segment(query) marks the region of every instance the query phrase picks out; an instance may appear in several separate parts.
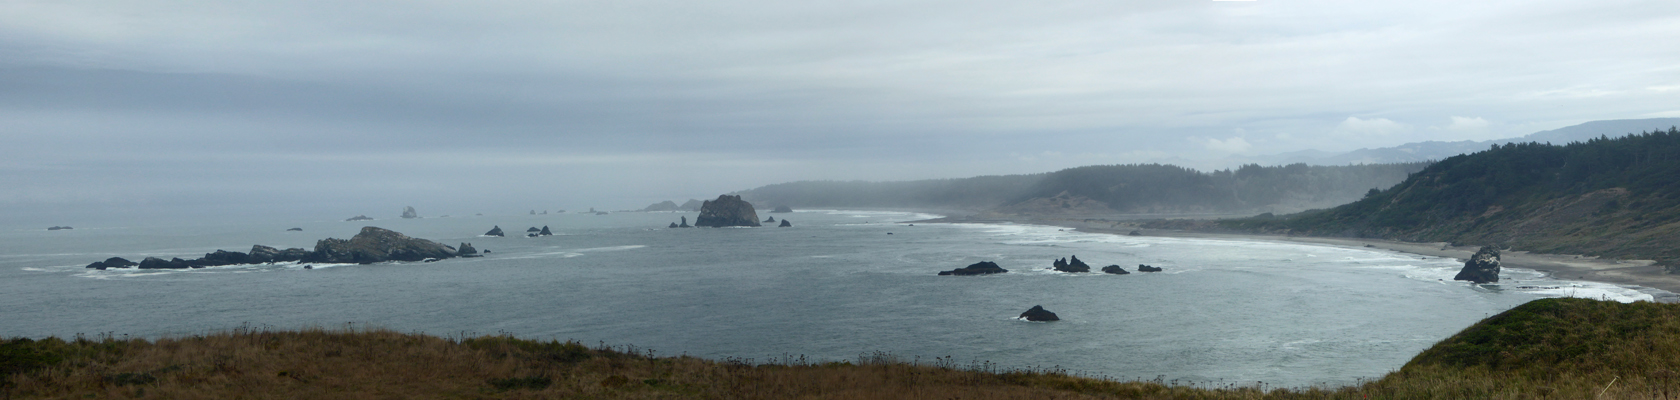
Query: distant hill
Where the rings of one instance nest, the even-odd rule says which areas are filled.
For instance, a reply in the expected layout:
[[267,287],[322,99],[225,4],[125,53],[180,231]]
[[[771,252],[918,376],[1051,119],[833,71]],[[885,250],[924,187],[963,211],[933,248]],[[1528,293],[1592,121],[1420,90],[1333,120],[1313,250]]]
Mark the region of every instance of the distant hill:
[[854,208],[917,208],[980,211],[996,216],[1051,215],[1102,215],[1123,214],[1288,212],[1339,205],[1359,199],[1366,191],[1388,187],[1405,179],[1407,174],[1422,170],[1426,163],[1327,167],[1298,164],[1270,167],[1250,165],[1234,170],[1201,172],[1177,166],[1154,164],[1090,166],[1067,169],[1045,174],[990,176],[956,179],[889,182],[839,181],[805,181],[771,185],[736,193],[759,207],[786,205],[797,208],[849,207]]
[[1507,143],[1548,143],[1560,145],[1596,138],[1602,135],[1617,137],[1632,133],[1666,129],[1680,124],[1680,118],[1656,118],[1594,121],[1552,130],[1542,131],[1520,137],[1482,141],[1456,141],[1452,142],[1436,141],[1414,142],[1391,147],[1377,148],[1365,148],[1343,153],[1334,153],[1315,150],[1307,150],[1270,155],[1248,156],[1236,156],[1219,160],[1196,161],[1180,160],[1171,162],[1187,165],[1218,168],[1222,165],[1256,164],[1265,165],[1282,165],[1296,163],[1305,163],[1311,165],[1338,165],[1404,163],[1441,160],[1449,157],[1476,152]]
[[1254,218],[1219,222],[1227,229],[1330,236],[1375,237],[1412,241],[1444,241],[1473,245],[1493,245],[1547,253],[1580,254],[1625,258],[1654,259],[1671,266],[1680,261],[1680,132],[1673,127],[1616,138],[1607,135],[1566,145],[1534,143],[1497,145],[1476,153],[1447,158],[1415,174],[1398,185],[1341,207],[1278,218]]

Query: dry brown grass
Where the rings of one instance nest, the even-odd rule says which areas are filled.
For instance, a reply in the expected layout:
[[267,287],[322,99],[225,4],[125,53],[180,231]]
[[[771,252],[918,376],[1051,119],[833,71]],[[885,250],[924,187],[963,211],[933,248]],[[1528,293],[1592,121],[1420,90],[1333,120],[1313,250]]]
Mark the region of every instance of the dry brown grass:
[[906,362],[884,353],[866,354],[853,361],[814,363],[797,356],[760,363],[740,359],[708,360],[689,357],[656,357],[654,352],[630,348],[591,348],[575,342],[523,340],[506,336],[447,338],[382,330],[344,331],[321,330],[279,331],[243,329],[208,335],[148,340],[95,339],[0,340],[0,398],[125,399],[409,399],[413,398],[490,399],[590,398],[595,399],[1096,399],[1369,399],[1680,399],[1680,311],[1680,305],[1626,304],[1575,299],[1548,299],[1534,302],[1490,318],[1426,351],[1402,369],[1379,380],[1349,387],[1321,389],[1194,388],[1154,382],[1119,382],[1066,375],[1060,371],[997,370],[990,364],[960,366],[948,359]]

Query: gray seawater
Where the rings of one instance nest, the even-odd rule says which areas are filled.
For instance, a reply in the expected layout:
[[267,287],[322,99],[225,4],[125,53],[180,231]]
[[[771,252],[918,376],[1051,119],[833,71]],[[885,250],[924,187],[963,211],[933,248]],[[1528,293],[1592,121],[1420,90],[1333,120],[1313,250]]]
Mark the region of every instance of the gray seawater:
[[[950,357],[960,365],[990,363],[1006,368],[1057,367],[1092,376],[1294,386],[1347,384],[1393,371],[1423,349],[1479,320],[1535,298],[1568,295],[1634,301],[1650,296],[1610,285],[1552,280],[1532,271],[1507,270],[1505,279],[1556,290],[1511,290],[1449,281],[1459,262],[1376,250],[1274,242],[1114,236],[1027,225],[905,224],[931,215],[909,213],[807,210],[790,214],[794,228],[665,229],[665,225],[691,213],[566,214],[343,221],[191,222],[46,231],[38,227],[0,227],[0,336],[136,335],[150,337],[207,333],[246,325],[279,328],[381,328],[441,335],[506,333],[534,339],[566,339],[654,349],[660,354],[760,360],[789,356],[838,362],[881,350],[908,360]],[[85,264],[109,257],[195,257],[217,249],[247,251],[252,244],[310,248],[318,238],[351,236],[368,224],[454,245],[464,241],[492,251],[488,257],[425,263],[326,266],[260,265],[167,271],[87,270]],[[1123,275],[1061,273],[1047,270],[1053,259],[1076,255],[1096,268],[1115,263],[1135,272],[1137,263],[1164,267],[1166,272]],[[1011,273],[959,278],[934,274],[980,261],[996,261]],[[1053,323],[1024,322],[1014,316],[1040,304],[1064,319]],[[520,232],[546,224],[558,235],[526,239]],[[495,224],[511,234],[504,238],[478,237]]]

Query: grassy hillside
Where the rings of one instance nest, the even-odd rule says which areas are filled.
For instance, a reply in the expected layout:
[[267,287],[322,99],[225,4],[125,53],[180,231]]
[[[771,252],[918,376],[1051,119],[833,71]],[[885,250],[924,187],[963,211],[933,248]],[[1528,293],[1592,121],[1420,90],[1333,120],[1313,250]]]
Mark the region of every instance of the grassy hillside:
[[1331,209],[1278,218],[1258,218],[1220,222],[1226,229],[1331,236],[1376,237],[1413,241],[1445,241],[1475,245],[1494,245],[1547,253],[1583,254],[1623,258],[1656,259],[1668,266],[1680,261],[1680,132],[1671,127],[1668,131],[1649,132],[1611,139],[1607,137],[1564,145],[1538,144],[1508,144],[1440,161],[1387,190],[1373,192],[1360,201]]
[[952,359],[908,360],[877,353],[842,362],[811,362],[796,355],[762,362],[741,359],[707,360],[628,348],[593,348],[574,342],[524,340],[504,336],[449,338],[381,331],[274,331],[246,330],[152,341],[136,339],[9,339],[0,343],[0,398],[321,399],[405,398],[491,399],[517,398],[675,399],[1286,399],[1481,399],[1669,399],[1680,395],[1680,305],[1644,303],[1627,304],[1580,299],[1547,299],[1531,302],[1485,320],[1421,353],[1403,368],[1380,379],[1352,387],[1263,390],[1251,387],[1196,388],[1172,385],[1168,382],[1120,382],[1074,376],[1053,370],[1001,370],[989,363],[960,363]]

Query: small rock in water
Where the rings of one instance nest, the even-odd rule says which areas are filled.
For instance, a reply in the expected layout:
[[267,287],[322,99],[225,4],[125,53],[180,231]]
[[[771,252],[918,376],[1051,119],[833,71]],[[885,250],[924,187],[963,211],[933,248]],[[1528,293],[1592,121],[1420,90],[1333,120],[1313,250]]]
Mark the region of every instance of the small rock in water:
[[1021,314],[1018,318],[1027,320],[1028,321],[1058,321],[1059,318],[1056,314],[1045,309],[1039,305],[1035,305],[1034,307]]
[[1102,268],[1101,271],[1105,273],[1122,275],[1130,273],[1121,267],[1117,265],[1110,265]]
[[1143,272],[1161,272],[1162,268],[1150,266],[1149,265],[1139,264],[1138,267],[1138,271]]
[[302,231],[302,229],[297,227],[293,227],[295,228],[290,228],[286,230],[288,231]]

